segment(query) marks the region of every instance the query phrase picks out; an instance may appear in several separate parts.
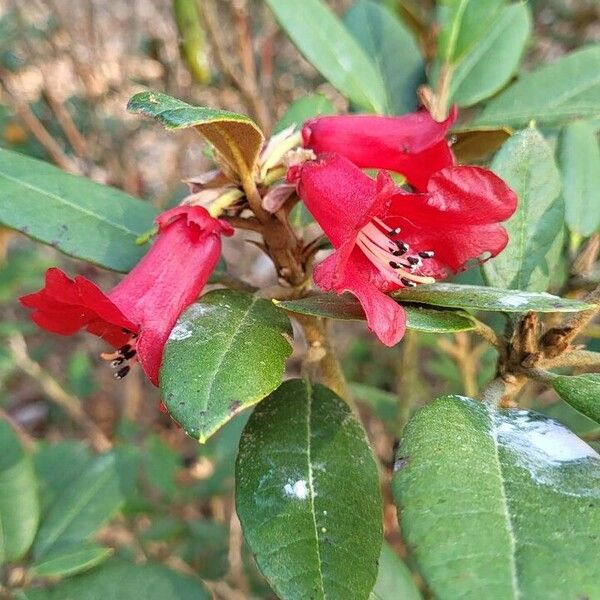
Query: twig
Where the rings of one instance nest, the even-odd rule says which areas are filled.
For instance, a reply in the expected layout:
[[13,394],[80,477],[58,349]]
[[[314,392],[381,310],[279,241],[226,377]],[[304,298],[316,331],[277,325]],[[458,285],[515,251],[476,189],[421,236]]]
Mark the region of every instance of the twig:
[[486,324],[471,316],[470,317],[475,323],[476,327],[471,331],[481,337],[485,340],[490,344],[499,350],[502,350],[505,346],[505,340],[500,336],[496,332],[496,331]]
[[398,363],[396,371],[397,375],[397,386],[398,418],[397,432],[400,434],[410,419],[411,413],[415,403],[416,384],[418,380],[418,360],[419,356],[418,337],[416,333],[411,330],[407,330],[403,339],[401,357]]
[[574,367],[600,367],[600,353],[586,350],[575,350],[563,354],[557,357],[543,361],[540,366],[547,368]]
[[235,510],[232,510],[230,521],[228,558],[229,566],[228,579],[234,584],[236,588],[245,593],[248,591],[248,582],[244,572],[244,567],[242,557],[243,534],[240,521]]
[[477,396],[478,388],[476,376],[478,357],[480,351],[476,352],[471,349],[470,341],[468,336],[465,332],[455,333],[455,338],[456,342],[453,345],[448,339],[442,338],[438,339],[437,343],[440,348],[454,359],[461,375],[464,391],[467,396],[472,397]]
[[16,366],[38,383],[48,398],[60,407],[79,425],[84,429],[95,449],[100,452],[108,451],[112,446],[111,442],[85,412],[79,399],[65,390],[55,379],[36,362],[31,359],[28,353],[25,340],[21,334],[15,333],[10,336],[8,342],[8,348]]

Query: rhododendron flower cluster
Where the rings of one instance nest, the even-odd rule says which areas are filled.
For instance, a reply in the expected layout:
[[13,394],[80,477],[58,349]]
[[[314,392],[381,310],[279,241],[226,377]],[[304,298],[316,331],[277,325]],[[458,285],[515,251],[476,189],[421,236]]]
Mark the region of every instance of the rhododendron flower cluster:
[[82,329],[100,337],[116,349],[115,353],[102,355],[116,369],[115,376],[122,379],[128,372],[132,361],[139,361],[150,381],[157,386],[164,345],[180,313],[198,297],[215,267],[221,252],[221,235],[231,235],[234,231],[228,223],[214,218],[202,207],[181,206],[164,212],[157,218],[158,232],[157,238],[148,252],[129,274],[106,295],[91,281],[80,275],[71,280],[58,268],[50,268],[46,275],[46,285],[42,290],[21,298],[22,305],[33,309],[31,317],[41,328],[62,335],[71,335]]
[[[436,281],[464,269],[473,261],[481,261],[496,255],[504,249],[508,240],[506,232],[500,223],[510,217],[516,209],[517,196],[503,181],[487,169],[469,166],[457,166],[444,136],[456,117],[455,110],[444,123],[436,123],[425,111],[401,117],[355,116],[321,117],[308,122],[303,129],[304,144],[316,152],[316,159],[289,169],[288,180],[296,183],[298,193],[335,248],[335,252],[315,268],[314,279],[319,287],[339,293],[352,292],[362,304],[369,326],[386,345],[394,345],[403,337],[406,324],[405,311],[387,294],[398,289]],[[360,169],[369,167],[395,171],[403,174],[411,190],[398,186],[384,170],[374,180]]]

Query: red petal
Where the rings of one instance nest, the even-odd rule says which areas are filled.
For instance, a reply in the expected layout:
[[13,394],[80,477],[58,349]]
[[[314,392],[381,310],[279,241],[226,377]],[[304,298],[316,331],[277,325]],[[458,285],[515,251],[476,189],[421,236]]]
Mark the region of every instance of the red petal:
[[332,152],[342,155],[361,168],[372,168],[392,170],[403,174],[411,184],[420,189],[424,189],[426,182],[432,173],[441,168],[454,164],[453,156],[444,140],[448,130],[457,118],[457,110],[453,108],[449,117],[441,123],[437,122],[424,110],[399,117],[389,117],[365,115],[324,116],[308,121],[303,128],[304,145],[318,154]]
[[337,293],[350,292],[358,298],[365,312],[368,326],[386,346],[392,346],[398,343],[404,335],[406,324],[406,315],[401,306],[380,290],[381,282],[379,273],[356,247],[350,257],[340,260],[339,251],[335,252],[316,267],[314,274],[315,281],[319,287],[327,291],[331,290]]
[[307,162],[300,168],[292,172],[292,177],[298,178],[298,193],[308,209],[327,235],[334,246],[338,247],[349,241],[354,241],[358,232],[373,216],[382,211],[382,206],[397,190],[390,178],[384,174],[380,175],[376,181],[370,178],[346,158],[333,154],[320,155],[317,160]]
[[435,260],[424,260],[423,274],[439,278],[445,276],[448,270],[457,272],[467,267],[469,262],[494,256],[504,249],[508,240],[506,232],[499,222],[506,220],[514,213],[517,203],[516,194],[498,177],[488,170],[477,167],[458,167],[445,168],[429,180],[428,194],[398,194],[392,201],[392,206],[385,220],[392,227],[402,227],[401,238],[416,251],[434,250]]

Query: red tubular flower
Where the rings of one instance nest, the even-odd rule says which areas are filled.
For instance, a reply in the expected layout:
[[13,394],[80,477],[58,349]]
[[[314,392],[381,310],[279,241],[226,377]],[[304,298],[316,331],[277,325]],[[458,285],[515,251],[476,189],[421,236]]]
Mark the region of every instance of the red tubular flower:
[[402,174],[413,187],[419,191],[426,191],[428,181],[432,174],[443,168],[454,164],[454,158],[448,145],[444,138],[457,116],[457,109],[453,108],[449,117],[443,122],[434,121],[426,110],[397,117],[390,117],[367,115],[321,116],[305,122],[302,133],[304,146],[319,154],[327,152],[333,152],[347,158],[359,167],[391,170]]
[[405,316],[403,308],[385,294],[403,287],[412,287],[420,283],[430,283],[466,268],[471,261],[481,261],[498,254],[508,243],[507,233],[499,223],[512,215],[516,208],[517,196],[504,182],[490,171],[479,167],[451,166],[431,175],[426,193],[409,193],[396,186],[387,174],[381,173],[374,181],[346,158],[331,153],[289,170],[288,179],[297,183],[298,193],[337,250],[315,268],[314,279],[319,287],[339,293],[350,292],[358,298],[364,309],[369,327],[387,345],[392,346],[402,338],[405,328]]
[[46,274],[46,285],[41,291],[21,297],[21,304],[34,310],[31,317],[34,322],[46,330],[62,335],[72,335],[82,328],[102,338],[118,350],[114,355],[104,355],[118,371],[114,375],[119,378],[124,377],[130,368],[127,362],[136,357],[152,383],[158,386],[158,375],[164,347],[170,333],[180,313],[197,298],[214,269],[221,252],[221,235],[231,235],[234,231],[226,222],[215,219],[202,207],[188,207],[180,206],[162,213],[157,219],[159,231],[156,240],[148,252],[129,274],[107,294],[86,278],[77,275],[73,281],[57,268],[50,268]]

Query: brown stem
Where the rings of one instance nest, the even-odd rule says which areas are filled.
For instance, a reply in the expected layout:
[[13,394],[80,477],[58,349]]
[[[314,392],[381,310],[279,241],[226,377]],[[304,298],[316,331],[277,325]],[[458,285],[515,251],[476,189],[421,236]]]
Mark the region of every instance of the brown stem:
[[85,412],[79,399],[65,390],[55,379],[36,362],[31,359],[28,353],[25,340],[21,334],[15,333],[10,336],[8,342],[8,348],[16,366],[38,383],[48,398],[60,407],[79,425],[84,429],[95,449],[100,452],[108,451],[112,446],[111,442]]
[[574,367],[600,367],[600,353],[586,350],[573,350],[575,351],[568,352],[557,357],[543,361],[540,366],[547,368]]

